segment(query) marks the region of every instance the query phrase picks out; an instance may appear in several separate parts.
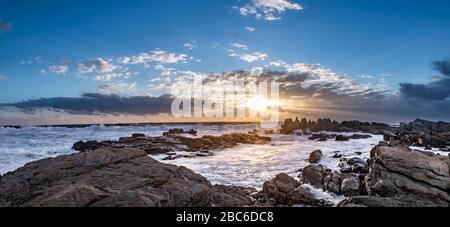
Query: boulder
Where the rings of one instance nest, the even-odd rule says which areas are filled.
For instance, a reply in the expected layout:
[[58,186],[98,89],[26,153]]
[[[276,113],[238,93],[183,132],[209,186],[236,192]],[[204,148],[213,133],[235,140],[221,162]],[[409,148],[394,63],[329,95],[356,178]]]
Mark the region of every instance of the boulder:
[[255,200],[249,195],[256,190],[220,186],[212,186],[207,179],[185,168],[161,163],[149,157],[146,152],[138,149],[122,148],[101,148],[94,151],[74,154],[32,162],[17,170],[1,177],[0,186],[0,206],[7,207],[197,207],[220,206],[251,206],[255,204]]
[[370,162],[370,171],[366,178],[366,186],[370,196],[385,197],[411,201],[416,201],[417,206],[425,204],[433,206],[441,206],[448,207],[450,202],[450,158],[436,155],[426,152],[412,151],[406,147],[399,147],[377,146],[372,153],[372,158]]
[[284,204],[288,204],[291,202],[289,197],[288,196],[289,193],[294,190],[300,186],[300,183],[294,179],[294,178],[286,174],[279,174],[273,179],[264,183],[262,192],[270,199],[272,199],[276,204],[274,205]]
[[341,135],[337,135],[335,140],[338,141],[342,142],[349,141],[349,137],[348,137]]
[[321,150],[316,150],[312,152],[309,157],[308,161],[313,164],[317,163],[323,158],[323,154]]
[[323,186],[323,182],[326,172],[331,172],[326,170],[323,166],[317,165],[310,165],[302,169],[302,182],[306,184],[309,184],[316,188],[322,188]]

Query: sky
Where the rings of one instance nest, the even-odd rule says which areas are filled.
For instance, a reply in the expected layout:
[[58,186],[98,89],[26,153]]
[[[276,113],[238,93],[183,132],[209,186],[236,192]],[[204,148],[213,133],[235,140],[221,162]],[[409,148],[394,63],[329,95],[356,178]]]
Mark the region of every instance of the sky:
[[[240,76],[257,80],[263,72],[278,71],[286,75],[271,74],[262,76],[284,81],[283,93],[290,107],[283,107],[292,115],[303,115],[311,117],[327,117],[395,122],[421,117],[431,119],[450,120],[450,1],[400,0],[192,0],[166,0],[162,1],[144,0],[0,0],[0,124],[20,124],[71,123],[105,121],[150,121],[169,118],[163,115],[171,108],[162,104],[170,102],[170,87],[190,74],[219,74],[225,80],[241,69]],[[144,104],[153,107],[137,108]]]

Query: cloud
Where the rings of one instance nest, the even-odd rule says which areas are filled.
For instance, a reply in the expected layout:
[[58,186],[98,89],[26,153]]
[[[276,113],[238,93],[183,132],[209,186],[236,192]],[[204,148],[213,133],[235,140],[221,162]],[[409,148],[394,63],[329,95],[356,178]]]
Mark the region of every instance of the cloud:
[[13,25],[12,23],[3,21],[1,17],[0,19],[0,34],[4,32],[7,32],[12,30],[13,29]]
[[238,43],[230,43],[229,45],[236,48],[244,50],[248,50],[249,49],[247,45]]
[[102,74],[95,76],[94,81],[110,81],[114,79],[129,79],[133,74],[130,72],[126,72],[122,73],[112,73]]
[[267,59],[268,57],[268,55],[264,53],[258,52],[250,53],[246,53],[240,54],[232,52],[229,56],[237,58],[246,62],[251,63],[259,61],[263,61]]
[[49,66],[48,71],[55,74],[66,74],[68,72],[69,68],[69,64],[67,63],[63,63],[59,65],[55,65]]
[[137,92],[137,83],[129,83],[121,82],[118,82],[114,83],[109,83],[101,85],[98,87],[101,94],[110,95],[115,95],[132,94]]
[[98,58],[96,59],[90,60],[83,62],[77,64],[78,72],[83,74],[92,73],[111,73],[120,68],[119,67],[113,64],[102,58]]
[[433,78],[433,81],[427,84],[422,84],[404,83],[400,84],[400,93],[404,98],[440,101],[446,100],[450,98],[450,59],[440,61],[436,61],[432,63],[432,68],[436,70],[441,73],[441,76]]
[[245,29],[250,32],[252,32],[256,31],[256,29],[252,27],[246,27]]
[[46,98],[30,100],[21,102],[3,105],[3,106],[19,108],[24,111],[33,112],[43,109],[51,109],[64,111],[71,114],[114,114],[149,115],[164,113],[169,113],[173,99],[174,98],[168,95],[158,97],[144,96],[121,97],[117,95],[111,95],[92,93],[87,93],[79,97],[66,97]]
[[238,10],[241,15],[246,16],[253,16],[258,19],[261,19],[269,21],[273,21],[282,19],[280,15],[290,10],[295,11],[299,11],[303,10],[303,6],[298,3],[292,2],[288,0],[251,0],[249,4],[241,7],[235,6],[234,8]]
[[193,41],[194,42],[190,42],[183,44],[183,47],[188,48],[186,49],[192,50],[196,48],[197,48],[197,42]]
[[129,58],[129,63],[134,64],[146,64],[151,63],[168,64],[185,63],[192,58],[188,57],[190,56],[184,54],[168,53],[166,51],[160,50],[156,50],[149,53],[142,53],[138,55]]
[[8,78],[5,76],[0,74],[0,80],[6,80]]

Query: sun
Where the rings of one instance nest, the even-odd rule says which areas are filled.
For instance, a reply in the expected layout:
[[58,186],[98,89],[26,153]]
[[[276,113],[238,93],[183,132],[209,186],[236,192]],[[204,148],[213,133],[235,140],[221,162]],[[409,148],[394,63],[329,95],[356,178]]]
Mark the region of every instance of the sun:
[[272,106],[272,102],[269,100],[261,96],[255,96],[251,98],[250,98],[247,103],[246,106],[250,109],[254,111],[262,111],[267,110]]

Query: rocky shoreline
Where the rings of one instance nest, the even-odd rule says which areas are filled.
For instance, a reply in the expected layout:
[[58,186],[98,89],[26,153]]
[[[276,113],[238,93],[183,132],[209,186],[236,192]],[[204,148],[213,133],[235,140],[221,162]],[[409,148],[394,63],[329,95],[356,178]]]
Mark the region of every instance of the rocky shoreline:
[[[195,157],[205,155],[213,155],[212,151],[236,146],[240,144],[265,144],[271,141],[270,137],[261,136],[254,132],[243,134],[235,133],[216,137],[212,136],[194,137],[195,131],[172,130],[159,137],[150,137],[140,134],[122,138],[117,141],[92,141],[75,143],[74,147],[79,153],[36,161],[0,177],[0,207],[128,207],[243,207],[306,206],[371,207],[448,207],[450,203],[450,156],[442,156],[429,152],[411,150],[409,146],[420,145],[444,148],[449,143],[447,124],[418,121],[395,128],[375,124],[373,130],[356,130],[360,125],[349,132],[361,132],[376,131],[384,134],[386,140],[373,148],[369,161],[358,158],[343,159],[337,154],[332,158],[340,159],[340,171],[333,171],[319,164],[323,155],[320,150],[312,151],[309,160],[310,164],[301,170],[298,179],[283,173],[264,183],[261,190],[250,188],[225,185],[213,185],[204,177],[186,168],[162,163],[148,156],[162,153],[168,159],[184,157]],[[334,194],[344,198],[338,205],[316,195],[318,190]],[[354,136],[344,137],[333,136],[335,140],[344,142],[348,139],[359,139],[358,133]],[[426,128],[430,125],[436,129],[437,133],[427,133]],[[182,149],[187,155],[177,154]],[[358,125],[354,122],[340,125]],[[339,132],[341,130],[323,130]]]

